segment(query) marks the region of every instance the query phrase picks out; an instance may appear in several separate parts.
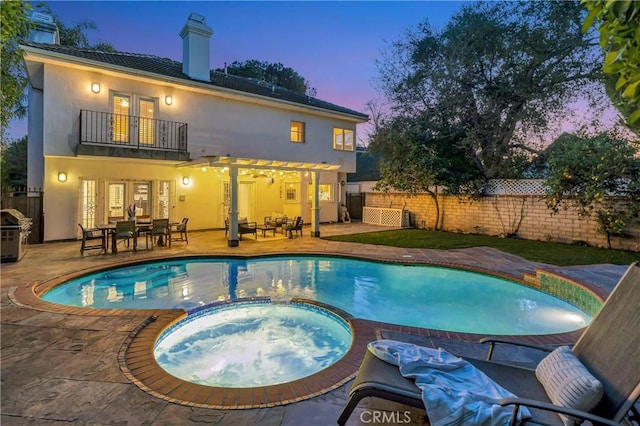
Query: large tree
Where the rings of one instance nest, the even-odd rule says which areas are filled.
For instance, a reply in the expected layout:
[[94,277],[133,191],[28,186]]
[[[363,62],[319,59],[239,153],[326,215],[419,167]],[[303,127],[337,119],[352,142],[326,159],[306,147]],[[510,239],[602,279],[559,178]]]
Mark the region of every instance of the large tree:
[[258,79],[280,86],[298,93],[314,95],[315,89],[311,88],[306,79],[290,67],[286,67],[280,63],[272,63],[264,61],[252,60],[248,60],[243,62],[234,61],[234,62],[222,69],[215,70],[221,72],[226,72],[233,75]]
[[0,1],[0,34],[1,54],[0,63],[2,87],[0,92],[1,106],[0,140],[5,143],[5,132],[11,119],[24,117],[27,109],[23,103],[27,80],[22,68],[22,52],[18,45],[18,39],[27,36],[30,28],[28,16],[30,8],[28,3],[17,0]]
[[24,188],[27,184],[27,137],[26,135],[18,140],[10,142],[4,140],[0,146],[0,183],[3,190],[11,188]]
[[611,248],[611,235],[621,235],[630,219],[637,215],[640,201],[640,160],[638,147],[634,144],[614,135],[604,133],[594,137],[565,136],[549,154],[547,206],[556,213],[560,208],[573,209],[582,217],[595,216],[598,232],[606,236],[609,248]]
[[604,72],[613,77],[608,82],[608,93],[614,103],[625,117],[629,127],[636,132],[640,132],[640,2],[628,0],[581,0],[589,13],[583,24],[583,31],[587,32],[596,21],[600,35],[600,47],[607,52],[603,67]]
[[454,141],[465,155],[469,155],[481,175],[486,179],[519,176],[523,159],[538,151],[525,137],[546,132],[548,120],[563,115],[568,103],[589,93],[588,87],[601,79],[598,54],[595,42],[582,35],[581,28],[584,12],[577,2],[524,2],[487,2],[464,6],[443,29],[435,29],[425,21],[403,39],[394,43],[379,62],[379,84],[392,107],[393,114],[419,118],[434,134],[434,138],[451,139],[451,131],[461,136]]
[[380,160],[378,166],[381,175],[375,188],[386,192],[393,190],[404,192],[411,196],[421,193],[429,195],[435,203],[436,215],[433,228],[440,229],[440,210],[438,200],[439,185],[444,193],[458,193],[475,192],[481,183],[481,177],[471,160],[471,156],[464,152],[465,147],[457,144],[463,133],[452,131],[445,136],[443,132],[437,133],[429,128],[429,121],[418,118],[395,117],[381,120],[370,140],[369,149]]

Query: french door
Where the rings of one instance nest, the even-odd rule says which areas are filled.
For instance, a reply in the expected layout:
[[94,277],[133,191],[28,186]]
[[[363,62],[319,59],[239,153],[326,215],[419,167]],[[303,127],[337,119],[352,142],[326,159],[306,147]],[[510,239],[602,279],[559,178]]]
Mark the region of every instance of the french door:
[[108,182],[106,196],[107,218],[112,221],[116,218],[126,218],[128,210],[130,207],[135,209],[136,217],[143,216],[152,216],[151,201],[151,182]]
[[144,181],[130,181],[84,178],[80,179],[78,214],[78,222],[86,228],[93,228],[100,224],[127,218],[127,208],[135,205],[136,217],[147,216],[154,218],[170,218],[175,190],[175,182],[162,180]]
[[120,93],[113,93],[111,102],[112,122],[112,141],[118,143],[132,145],[143,145],[152,146],[155,141],[156,133],[157,103],[156,99],[152,98]]

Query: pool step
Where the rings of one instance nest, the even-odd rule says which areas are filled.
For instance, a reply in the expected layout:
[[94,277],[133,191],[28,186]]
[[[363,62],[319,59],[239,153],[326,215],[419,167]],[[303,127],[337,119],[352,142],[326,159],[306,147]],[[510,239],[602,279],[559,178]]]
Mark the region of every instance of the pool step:
[[540,282],[539,278],[537,274],[524,273],[523,276],[523,280],[525,284],[534,288],[539,288],[540,286]]

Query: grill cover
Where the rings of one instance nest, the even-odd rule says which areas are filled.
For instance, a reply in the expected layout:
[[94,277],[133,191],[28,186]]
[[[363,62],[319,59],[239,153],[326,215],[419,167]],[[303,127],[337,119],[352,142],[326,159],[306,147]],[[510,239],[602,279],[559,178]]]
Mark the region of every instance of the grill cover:
[[24,216],[19,210],[15,209],[2,209],[0,212],[0,226],[9,226],[14,227],[27,228],[31,226],[31,219]]

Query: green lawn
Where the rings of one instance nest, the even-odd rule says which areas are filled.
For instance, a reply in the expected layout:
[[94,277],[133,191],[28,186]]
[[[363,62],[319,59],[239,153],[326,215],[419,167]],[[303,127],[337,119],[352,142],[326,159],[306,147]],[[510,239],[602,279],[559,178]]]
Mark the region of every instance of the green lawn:
[[640,253],[634,252],[556,243],[485,236],[416,229],[404,229],[379,232],[327,237],[328,240],[351,242],[411,248],[452,249],[486,246],[522,257],[528,260],[560,266],[609,263],[614,264],[627,265],[640,259]]

